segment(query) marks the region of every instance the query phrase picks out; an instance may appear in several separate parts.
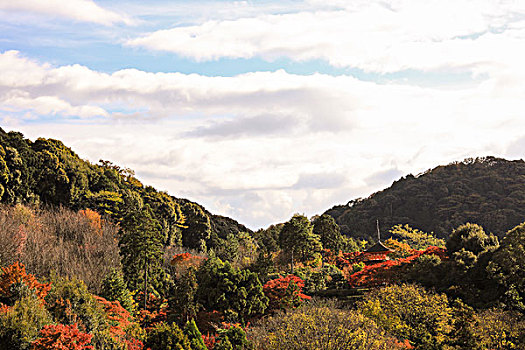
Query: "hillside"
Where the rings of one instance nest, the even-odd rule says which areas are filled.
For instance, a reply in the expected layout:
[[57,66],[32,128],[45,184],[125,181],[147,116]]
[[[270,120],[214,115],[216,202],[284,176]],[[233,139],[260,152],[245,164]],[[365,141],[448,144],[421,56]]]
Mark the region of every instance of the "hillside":
[[510,161],[493,157],[482,157],[484,158],[469,159],[434,168],[416,176],[408,175],[394,182],[388,189],[372,194],[369,198],[352,200],[345,205],[335,206],[325,212],[333,217],[340,226],[343,233],[353,237],[366,238],[375,232],[376,219],[379,219],[384,232],[395,224],[407,224],[427,232],[433,232],[437,237],[446,238],[453,229],[466,222],[478,223],[488,231],[501,236],[510,229],[522,222],[525,217],[525,162],[521,160]]
[[247,228],[232,219],[212,214],[199,204],[173,197],[150,186],[143,185],[134,175],[132,169],[122,168],[107,161],[101,161],[97,164],[93,164],[80,158],[74,151],[64,145],[61,141],[40,138],[33,142],[17,132],[6,132],[0,128],[0,202],[6,204],[20,203],[24,204],[61,206],[76,210],[90,208],[118,223],[127,213],[147,205],[151,208],[156,219],[161,224],[165,245],[180,245],[184,242],[188,248],[204,249],[217,247],[230,234],[237,234],[241,232],[252,232]]

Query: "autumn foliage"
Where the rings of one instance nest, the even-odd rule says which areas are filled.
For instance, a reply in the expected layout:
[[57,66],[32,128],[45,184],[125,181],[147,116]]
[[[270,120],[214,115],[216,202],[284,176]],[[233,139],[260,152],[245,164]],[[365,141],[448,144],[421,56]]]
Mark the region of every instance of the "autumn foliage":
[[432,246],[422,251],[415,251],[415,253],[405,258],[401,258],[396,260],[388,260],[373,264],[367,265],[361,270],[351,275],[348,280],[351,287],[368,287],[377,286],[393,280],[397,272],[399,272],[401,267],[414,262],[418,258],[423,255],[436,255],[442,260],[447,259],[446,250],[443,248]]
[[302,293],[302,289],[304,288],[304,281],[299,277],[292,275],[288,275],[288,276],[275,279],[268,281],[263,287],[264,294],[269,298],[269,309],[277,309],[289,307],[295,307],[301,304],[305,300],[310,299],[311,297]]
[[70,325],[57,324],[59,325],[46,325],[40,332],[40,337],[32,343],[32,350],[83,350],[94,349],[92,345],[88,345],[91,341],[92,335],[80,332],[76,324]]
[[0,275],[0,298],[7,299],[11,297],[12,295],[11,287],[16,284],[20,283],[24,283],[27,287],[35,292],[39,299],[44,300],[51,287],[49,283],[47,284],[39,283],[33,275],[26,273],[25,266],[18,262],[15,263],[7,267],[1,268],[2,273]]

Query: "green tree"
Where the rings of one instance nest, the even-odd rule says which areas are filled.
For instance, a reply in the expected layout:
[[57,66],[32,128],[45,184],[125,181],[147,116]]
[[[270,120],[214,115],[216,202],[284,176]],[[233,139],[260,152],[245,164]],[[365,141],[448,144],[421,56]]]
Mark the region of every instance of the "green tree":
[[296,213],[289,221],[285,223],[280,233],[279,242],[282,249],[290,255],[291,268],[292,274],[294,271],[294,258],[302,262],[314,259],[320,252],[322,249],[322,245],[320,241],[319,236],[313,233],[313,228],[309,220],[304,216]]
[[162,322],[155,325],[155,327],[148,332],[145,347],[154,350],[190,350],[191,348],[190,342],[188,338],[178,326],[174,323],[168,324]]
[[169,309],[174,318],[176,318],[178,323],[182,325],[185,322],[195,317],[198,309],[195,298],[198,286],[197,282],[196,271],[194,267],[190,266],[182,275],[177,277],[172,287],[171,287],[168,299]]
[[121,231],[119,244],[121,248],[122,265],[125,279],[128,286],[131,290],[144,290],[145,285],[148,293],[155,292],[164,293],[166,286],[165,282],[166,276],[162,267],[163,263],[163,239],[160,227],[149,206],[146,204],[142,210],[129,213],[124,219],[121,225]]
[[487,269],[492,279],[497,282],[500,288],[500,300],[505,303],[508,307],[513,308],[525,313],[525,275],[524,271],[525,263],[525,222],[509,231],[503,240],[500,248],[494,254],[488,265]]
[[15,304],[4,312],[0,312],[0,349],[28,349],[31,342],[37,338],[39,330],[44,326],[51,323],[52,319],[49,313],[44,307],[41,300],[33,294],[22,298],[16,301]]
[[399,339],[407,339],[418,349],[442,349],[448,340],[452,328],[449,322],[452,316],[452,310],[445,295],[429,293],[423,288],[416,285],[409,285],[405,284],[400,286],[393,285],[374,290],[367,294],[357,307],[362,313],[373,320],[380,326]]
[[228,261],[223,263],[220,259],[210,258],[201,266],[197,273],[198,287],[196,295],[198,301],[206,310],[216,310],[224,313],[227,320],[233,322],[245,322],[247,318],[258,314],[262,314],[268,305],[268,300],[263,292],[262,286],[256,274],[245,269],[241,270],[232,267]]
[[106,328],[106,321],[103,307],[99,304],[88,290],[84,282],[82,280],[65,278],[54,276],[52,279],[52,288],[45,298],[46,305],[56,322],[66,325],[69,325],[77,323],[80,330],[87,333],[91,333]]
[[331,215],[323,214],[313,220],[313,233],[319,236],[321,242],[324,249],[329,249],[336,252],[344,248],[344,238],[341,233],[339,227]]
[[110,301],[119,301],[122,307],[129,311],[132,315],[134,313],[135,307],[132,295],[128,289],[125,281],[121,272],[116,270],[117,269],[112,269],[102,282],[102,289],[100,295],[101,296]]
[[187,219],[187,224],[182,230],[182,238],[183,246],[201,251],[206,251],[207,248],[206,243],[210,238],[212,233],[210,219],[200,206],[194,203],[188,202],[183,205],[182,210]]
[[207,350],[207,348],[202,337],[202,335],[197,326],[193,318],[191,320],[187,322],[184,328],[184,332],[188,338],[190,342],[191,348],[191,350]]
[[468,223],[458,227],[458,228],[453,231],[446,243],[447,252],[458,264],[466,269],[473,267],[477,262],[479,257],[483,254],[497,249],[499,245],[497,237],[492,234],[486,234],[480,225]]

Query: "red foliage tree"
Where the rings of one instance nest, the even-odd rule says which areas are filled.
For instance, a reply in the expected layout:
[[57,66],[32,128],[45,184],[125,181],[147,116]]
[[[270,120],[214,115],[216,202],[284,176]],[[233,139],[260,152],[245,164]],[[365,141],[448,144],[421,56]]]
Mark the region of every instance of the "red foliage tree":
[[70,325],[65,325],[59,324],[57,325],[46,325],[40,332],[40,337],[32,342],[32,350],[82,350],[95,349],[89,344],[93,335],[80,332],[76,324]]
[[286,277],[280,277],[276,279],[268,281],[263,287],[264,294],[269,298],[269,309],[275,309],[291,307],[295,307],[301,304],[304,300],[312,298],[311,297],[302,293],[302,289],[304,286],[304,281],[298,277],[293,275],[289,275]]
[[401,271],[401,267],[414,262],[418,258],[423,255],[436,255],[442,260],[447,259],[446,250],[440,247],[430,246],[426,250],[422,251],[415,250],[413,254],[407,257],[396,260],[389,260],[370,265],[366,265],[362,270],[349,276],[348,281],[351,287],[370,287],[384,284],[394,279],[397,273]]

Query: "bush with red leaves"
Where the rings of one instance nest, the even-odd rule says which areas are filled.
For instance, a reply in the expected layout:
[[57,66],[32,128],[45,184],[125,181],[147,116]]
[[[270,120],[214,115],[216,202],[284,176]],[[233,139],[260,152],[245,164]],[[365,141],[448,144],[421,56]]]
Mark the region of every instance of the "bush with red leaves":
[[289,275],[286,277],[281,277],[268,281],[263,287],[264,294],[269,298],[269,309],[271,310],[282,309],[299,306],[303,301],[311,298],[311,297],[302,293],[302,288],[304,288],[304,281],[298,277],[293,275]]
[[31,349],[34,350],[55,350],[59,349],[68,350],[94,350],[93,346],[88,345],[91,341],[92,335],[80,332],[76,324],[70,325],[65,325],[60,324],[56,325],[49,325],[44,327],[40,332],[40,337],[33,342]]

